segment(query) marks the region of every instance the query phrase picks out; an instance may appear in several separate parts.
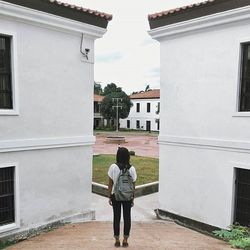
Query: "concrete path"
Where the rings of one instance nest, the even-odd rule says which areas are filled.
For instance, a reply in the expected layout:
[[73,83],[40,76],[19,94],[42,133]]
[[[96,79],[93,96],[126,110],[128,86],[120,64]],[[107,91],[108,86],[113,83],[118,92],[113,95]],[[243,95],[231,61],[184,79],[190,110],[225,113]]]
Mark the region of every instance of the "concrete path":
[[[132,211],[132,216],[133,220],[132,225],[131,236],[129,240],[129,249],[140,250],[147,250],[151,249],[158,250],[226,250],[232,249],[224,242],[180,226],[170,221],[165,221],[157,220],[153,212],[154,208],[158,207],[157,200],[159,194],[154,194],[135,199],[135,205]],[[6,249],[9,250],[77,250],[90,249],[98,250],[107,249],[117,249],[113,246],[112,227],[112,209],[108,204],[107,199],[93,194],[93,208],[96,208],[96,217],[97,221],[74,224],[70,224],[53,231],[49,232],[19,243]]]
[[[141,221],[139,222],[156,220],[156,215],[155,217],[154,209],[159,208],[158,203],[158,193],[157,193],[149,195],[140,197],[139,197],[135,199],[135,204],[133,208],[132,209],[132,221]],[[108,198],[103,197],[95,194],[93,194],[92,197],[92,209],[96,211],[96,220],[99,221],[112,221],[112,208],[108,203]]]

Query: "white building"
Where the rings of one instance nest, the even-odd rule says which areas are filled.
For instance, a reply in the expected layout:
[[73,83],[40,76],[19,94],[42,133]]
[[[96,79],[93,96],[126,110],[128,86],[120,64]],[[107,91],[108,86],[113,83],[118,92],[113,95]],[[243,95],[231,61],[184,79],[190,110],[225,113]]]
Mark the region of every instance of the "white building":
[[94,40],[101,37],[105,33],[108,22],[113,16],[87,9],[80,8],[52,0],[38,0],[34,1],[20,0],[0,1],[0,233],[1,237],[28,231],[57,221],[90,218],[94,217],[91,208],[92,148],[94,141],[93,132],[93,84]]
[[160,90],[158,89],[153,89],[155,90],[151,90],[130,95],[131,103],[132,101],[133,105],[131,108],[129,115],[126,119],[120,119],[120,128],[133,129],[143,130],[150,131],[159,131],[160,123]]
[[162,211],[170,214],[184,217],[210,225],[225,228],[236,221],[244,225],[249,225],[250,221],[250,63],[250,1],[241,1],[229,0],[225,1],[213,0],[151,15],[149,15],[150,35],[160,42],[161,64],[161,129],[159,138],[160,148],[160,202]]

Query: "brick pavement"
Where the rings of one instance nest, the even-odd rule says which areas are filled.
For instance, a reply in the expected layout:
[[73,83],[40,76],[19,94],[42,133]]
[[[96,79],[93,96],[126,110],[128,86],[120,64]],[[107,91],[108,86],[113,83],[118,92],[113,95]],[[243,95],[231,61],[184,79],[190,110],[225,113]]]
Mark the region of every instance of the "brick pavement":
[[[163,250],[223,250],[232,249],[228,245],[221,241],[186,228],[169,221],[163,221],[157,220],[153,212],[154,208],[158,207],[158,193],[141,197],[135,199],[135,206],[132,210],[132,226],[129,249],[142,250],[146,249]],[[93,194],[93,201],[92,205],[96,210],[96,219],[99,221],[88,222],[77,224],[70,224],[53,231],[41,235],[19,243],[6,249],[9,250],[54,250],[93,249],[97,250],[108,249],[116,249],[113,247],[112,226],[112,210],[106,198]]]
[[107,134],[108,135],[124,135],[126,139],[126,143],[120,145],[126,147],[131,151],[135,151],[136,155],[143,156],[145,156],[157,158],[159,157],[159,148],[158,141],[157,143],[158,138],[156,135],[132,134],[121,133],[117,134],[118,133],[109,134],[101,133],[96,135],[96,142],[93,148],[94,155],[95,154],[116,154],[118,144],[110,144],[105,142]]
[[[222,241],[215,239],[180,226],[172,222],[160,221],[155,221],[153,222],[133,222],[132,227],[131,236],[129,240],[130,245],[128,249],[135,250],[147,250],[151,249],[158,250],[228,250],[232,248]],[[89,249],[87,250],[117,249],[113,246],[112,231],[112,222],[86,222],[84,223],[67,225],[56,230],[27,240],[6,249],[9,250],[78,250]]]

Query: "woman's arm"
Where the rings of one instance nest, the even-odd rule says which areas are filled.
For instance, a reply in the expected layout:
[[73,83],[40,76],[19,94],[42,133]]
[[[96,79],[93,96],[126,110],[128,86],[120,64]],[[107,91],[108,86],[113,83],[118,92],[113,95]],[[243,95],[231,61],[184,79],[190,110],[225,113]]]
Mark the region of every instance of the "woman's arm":
[[111,194],[113,185],[113,181],[109,176],[108,190],[109,204],[112,206]]

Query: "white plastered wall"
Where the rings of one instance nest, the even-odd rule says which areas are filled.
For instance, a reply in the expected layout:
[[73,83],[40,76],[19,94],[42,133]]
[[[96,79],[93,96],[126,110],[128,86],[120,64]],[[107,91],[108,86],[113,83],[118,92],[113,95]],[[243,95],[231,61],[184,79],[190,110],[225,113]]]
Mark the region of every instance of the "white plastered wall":
[[159,140],[160,146],[160,201],[161,209],[211,225],[225,228],[234,222],[234,167],[250,169],[250,133],[249,129],[250,123],[249,113],[237,113],[240,57],[240,43],[250,41],[249,28],[249,7],[229,12],[182,23],[156,30],[151,33],[161,44],[161,128]]
[[[18,165],[16,204],[15,209],[18,216],[15,227],[0,231],[2,236],[30,229],[56,221],[88,213],[91,209],[92,147],[94,142],[93,131],[93,105],[94,59],[94,40],[102,36],[106,30],[101,28],[73,21],[5,3],[0,2],[0,33],[5,35],[9,35],[13,37],[14,52],[12,69],[18,94],[15,101],[18,108],[15,112],[0,112],[0,165]],[[82,47],[90,49],[89,60],[83,57],[80,51],[82,33],[84,37]]]
[[[158,109],[158,103],[160,103],[160,99],[132,99],[131,101],[133,104],[130,111],[129,116],[125,119],[120,119],[120,127],[123,128],[127,128],[127,120],[131,121],[130,122],[130,128],[133,129],[137,129],[136,125],[136,121],[139,120],[140,122],[140,126],[142,130],[146,130],[146,121],[150,121],[151,125],[151,130],[154,131],[158,131],[157,126],[156,119],[159,119],[159,114],[155,113]],[[140,103],[140,112],[136,112],[136,107],[137,103]],[[147,103],[150,103],[150,112],[147,112]]]

